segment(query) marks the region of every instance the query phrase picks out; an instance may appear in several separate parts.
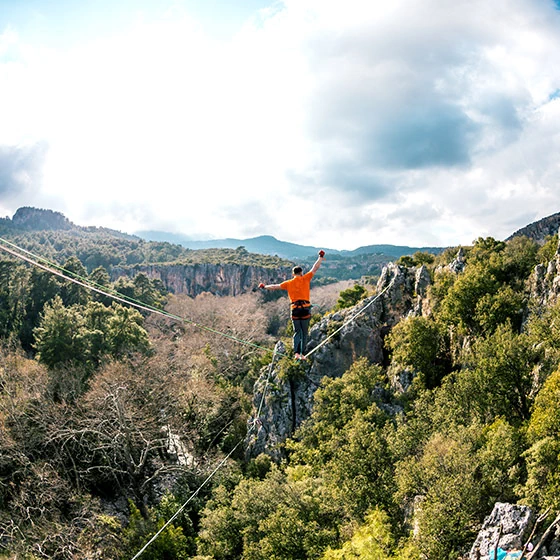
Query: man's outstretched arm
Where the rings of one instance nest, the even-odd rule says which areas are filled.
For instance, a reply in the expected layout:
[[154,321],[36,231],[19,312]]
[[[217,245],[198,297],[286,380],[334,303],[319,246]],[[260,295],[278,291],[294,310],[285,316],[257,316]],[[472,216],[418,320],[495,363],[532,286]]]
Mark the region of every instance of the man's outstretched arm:
[[260,289],[274,290],[278,290],[282,289],[280,284],[274,284],[266,285],[262,283],[258,285]]

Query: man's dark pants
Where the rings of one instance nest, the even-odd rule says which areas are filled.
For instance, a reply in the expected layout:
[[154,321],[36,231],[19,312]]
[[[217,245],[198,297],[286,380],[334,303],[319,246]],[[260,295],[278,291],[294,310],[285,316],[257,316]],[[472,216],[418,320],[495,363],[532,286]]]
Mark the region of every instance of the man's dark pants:
[[292,318],[292,320],[294,331],[293,339],[294,353],[297,354],[305,354],[305,348],[307,344],[308,338],[308,333],[310,321],[310,318],[302,319],[296,319]]

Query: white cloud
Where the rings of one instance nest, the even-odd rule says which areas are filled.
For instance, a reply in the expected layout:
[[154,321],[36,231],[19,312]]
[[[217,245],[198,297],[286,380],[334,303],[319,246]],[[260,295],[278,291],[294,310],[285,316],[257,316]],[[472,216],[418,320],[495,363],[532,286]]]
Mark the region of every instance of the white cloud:
[[175,10],[156,20],[133,20],[119,32],[58,50],[22,38],[16,29],[6,29],[0,36],[0,147],[47,145],[42,173],[34,174],[35,187],[0,203],[2,214],[15,210],[14,204],[34,204],[63,211],[76,223],[102,225],[129,231],[156,228],[217,237],[240,237],[267,233],[291,241],[346,249],[375,242],[421,245],[468,243],[481,234],[505,237],[526,223],[559,210],[560,100],[553,97],[560,88],[560,14],[548,0],[377,1],[287,0],[256,16],[227,41],[214,39],[185,11]]

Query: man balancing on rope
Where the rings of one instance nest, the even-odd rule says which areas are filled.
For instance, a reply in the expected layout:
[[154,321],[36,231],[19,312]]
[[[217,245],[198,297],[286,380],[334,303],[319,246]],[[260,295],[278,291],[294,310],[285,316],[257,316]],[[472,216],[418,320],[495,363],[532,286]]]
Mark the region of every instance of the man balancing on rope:
[[295,360],[306,360],[305,353],[305,349],[307,342],[309,326],[311,315],[310,292],[310,283],[312,278],[320,267],[324,258],[325,252],[321,250],[317,259],[310,271],[304,274],[301,267],[297,266],[293,268],[293,278],[278,284],[274,284],[266,285],[261,283],[258,288],[270,290],[287,290],[291,303],[291,316],[294,330],[293,341]]

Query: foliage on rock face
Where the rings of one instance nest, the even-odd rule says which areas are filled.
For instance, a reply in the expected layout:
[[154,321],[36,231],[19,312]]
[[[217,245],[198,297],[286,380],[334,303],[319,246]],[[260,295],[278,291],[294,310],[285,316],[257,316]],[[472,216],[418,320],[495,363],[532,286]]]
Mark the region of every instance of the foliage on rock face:
[[351,540],[347,541],[341,548],[336,550],[330,548],[324,555],[321,560],[388,560],[392,557],[391,552],[394,545],[394,539],[391,533],[391,527],[386,514],[381,510],[377,509],[367,515],[365,522],[354,534]]
[[[180,505],[171,494],[165,494],[162,499],[157,509],[151,510],[147,518],[142,516],[140,511],[134,504],[130,502],[130,514],[128,527],[123,530],[122,545],[118,558],[124,560],[131,558],[140,550],[178,509]],[[181,515],[174,523],[167,526],[150,547],[148,547],[141,557],[150,560],[158,560],[162,558],[168,558],[176,560],[186,560],[192,557],[195,548],[194,543],[192,522],[187,515]]]
[[[313,413],[286,444],[287,461],[277,465],[264,455],[244,464],[241,448],[146,554],[148,558],[247,559],[455,560],[466,552],[482,521],[496,501],[525,502],[537,507],[559,508],[560,400],[560,306],[531,308],[528,277],[536,264],[551,262],[557,252],[554,238],[541,248],[523,237],[504,242],[482,237],[464,251],[464,269],[446,267],[456,259],[456,248],[435,257],[415,255],[408,264],[427,266],[433,281],[425,304],[431,315],[400,320],[386,339],[390,366],[414,372],[413,391],[391,388],[386,367],[359,359],[338,379],[324,379],[314,395]],[[252,384],[270,358],[255,350],[184,324],[172,324],[160,318],[145,319],[135,311],[61,282],[46,273],[0,260],[0,463],[0,555],[25,558],[46,557],[68,560],[130,558],[162,526],[230,449],[245,436]],[[286,302],[260,299],[256,293],[228,299],[204,295],[197,298],[165,297],[157,284],[142,275],[118,283],[123,293],[240,338],[272,347],[269,325],[288,322]],[[97,265],[111,254],[105,245],[81,263],[72,259],[61,238],[44,235],[40,243],[59,251],[66,266],[102,286],[111,286],[107,271]],[[308,365],[284,362],[286,381],[306,374]],[[146,247],[137,243],[124,258],[131,265],[142,261]],[[29,360],[18,346],[18,340],[29,353],[36,345],[39,360]],[[162,244],[160,255],[173,255],[174,247]],[[240,249],[229,256],[250,258]],[[361,294],[352,287],[349,301]]]
[[536,398],[532,415],[528,427],[527,435],[531,446],[527,451],[525,455],[527,463],[528,479],[525,488],[525,501],[536,507],[550,507],[557,509],[560,505],[560,472],[558,468],[560,457],[560,416],[558,403],[560,398],[560,370],[555,370],[546,381]]
[[465,334],[479,336],[493,332],[498,326],[508,320],[517,328],[521,327],[521,322],[526,301],[524,290],[524,283],[536,263],[538,247],[534,242],[526,238],[518,237],[507,243],[497,241],[492,238],[479,238],[466,256],[467,265],[464,271],[456,276],[448,273],[435,274],[435,283],[431,289],[436,319],[447,325],[452,325]]
[[[475,424],[466,427],[459,426],[443,431],[434,428],[431,435],[425,437],[415,452],[398,461],[396,467],[399,498],[413,507],[417,533],[415,541],[421,552],[429,558],[455,558],[457,551],[469,546],[481,519],[495,501],[516,500],[515,488],[521,478],[520,470],[517,466],[522,445],[519,433],[503,419],[499,419],[488,427]],[[402,430],[397,430],[396,438],[400,438]]]
[[366,296],[367,292],[366,288],[359,284],[355,284],[352,288],[349,288],[340,292],[339,298],[335,309],[342,309],[352,307],[358,303],[362,299]]
[[392,459],[386,438],[392,429],[388,416],[379,406],[382,376],[380,367],[360,359],[340,379],[325,379],[323,385],[315,394],[315,406],[312,414],[295,435],[295,441],[289,444],[292,462],[310,465],[315,474],[323,478],[326,484],[330,485],[350,518],[361,520],[371,506],[378,505],[394,514],[394,483]]
[[242,480],[231,492],[223,486],[217,487],[203,514],[199,536],[199,553],[220,560],[238,558],[264,560],[269,559],[280,560],[288,558],[319,558],[325,548],[338,542],[338,528],[342,511],[330,488],[324,485],[321,480],[310,475],[306,469],[290,468],[284,471],[274,467],[263,480],[255,479]]
[[422,385],[427,388],[433,388],[438,385],[446,371],[445,367],[448,360],[446,354],[446,346],[441,326],[429,319],[422,317],[412,317],[400,321],[392,330],[386,341],[386,345],[392,353],[392,358],[395,363],[413,368],[420,376]]
[[548,264],[554,257],[556,253],[558,246],[559,241],[558,234],[556,234],[548,237],[547,238],[544,243],[539,249],[537,255],[537,261],[542,264]]

